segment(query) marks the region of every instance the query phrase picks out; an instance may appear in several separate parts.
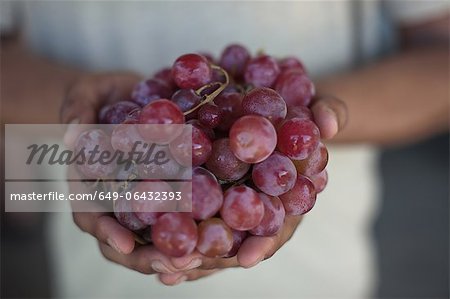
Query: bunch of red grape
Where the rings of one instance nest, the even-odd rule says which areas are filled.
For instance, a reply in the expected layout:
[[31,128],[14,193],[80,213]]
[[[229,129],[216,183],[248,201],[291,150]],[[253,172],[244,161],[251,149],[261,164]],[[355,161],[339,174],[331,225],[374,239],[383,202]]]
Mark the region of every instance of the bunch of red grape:
[[[147,212],[142,201],[119,200],[115,206],[115,215],[119,222],[168,255],[177,257],[189,254],[196,249],[207,257],[229,257],[235,255],[247,235],[268,236],[276,234],[283,228],[285,215],[302,215],[311,210],[316,202],[316,194],[323,190],[327,182],[327,173],[325,169],[328,159],[327,149],[320,139],[320,134],[308,106],[315,94],[314,86],[300,61],[293,57],[278,60],[268,55],[262,54],[252,57],[247,49],[240,45],[230,45],[224,49],[219,60],[213,59],[211,55],[187,54],[179,57],[170,68],[162,69],[151,78],[139,83],[132,92],[131,99],[103,107],[99,113],[99,122],[106,124],[121,124],[110,133],[96,130],[85,133],[77,140],[80,147],[94,140],[106,148],[130,150],[130,140],[139,139],[157,141],[161,149],[175,159],[163,165],[139,165],[130,170],[116,169],[95,165],[81,172],[86,176],[105,176],[112,175],[127,181],[127,188],[135,191],[156,190],[172,190],[172,186],[161,179],[179,177],[185,166],[192,164],[192,192],[186,192],[182,195],[192,200],[192,212]],[[184,155],[183,138],[174,138],[184,133],[169,129],[151,133],[129,128],[126,124],[186,124],[192,125],[192,135],[183,137],[192,139],[191,157]],[[141,177],[151,178],[157,174],[161,180],[137,180]],[[165,205],[170,204],[176,209],[177,202],[170,201]],[[185,185],[181,184],[180,190],[183,194]]]

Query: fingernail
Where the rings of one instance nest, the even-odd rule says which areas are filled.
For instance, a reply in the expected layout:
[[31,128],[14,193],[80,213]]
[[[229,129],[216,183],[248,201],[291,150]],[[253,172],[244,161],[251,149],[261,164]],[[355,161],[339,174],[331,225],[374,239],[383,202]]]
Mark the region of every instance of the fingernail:
[[182,276],[175,281],[174,285],[180,284],[181,283],[187,280],[187,276],[185,275]]
[[248,266],[248,268],[254,267],[255,266],[261,262],[264,258],[264,256],[260,256],[256,261]]
[[190,270],[196,268],[197,268],[202,265],[202,260],[200,258],[196,258],[192,260],[185,268],[185,270]]
[[159,273],[163,273],[170,274],[174,273],[173,271],[169,270],[169,268],[161,262],[159,261],[153,261],[151,265],[152,269],[157,272]]
[[110,238],[109,238],[106,240],[108,245],[119,253],[122,254],[124,253],[120,250],[115,241]]

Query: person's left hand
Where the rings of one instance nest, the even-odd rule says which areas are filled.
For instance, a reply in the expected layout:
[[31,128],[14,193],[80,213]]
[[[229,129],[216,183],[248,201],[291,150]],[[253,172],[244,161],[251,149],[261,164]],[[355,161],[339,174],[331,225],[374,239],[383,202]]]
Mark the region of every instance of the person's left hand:
[[[166,274],[162,273],[158,276],[161,282],[167,285],[174,285],[186,280],[189,281],[196,280],[215,273],[224,268],[239,267],[249,268],[270,257],[282,247],[292,236],[303,217],[301,216],[286,216],[284,226],[278,234],[268,237],[251,236],[245,239],[235,257],[227,258],[211,258],[205,257],[196,251],[190,255],[179,258],[171,258],[172,264],[177,267],[189,264],[193,259],[200,258],[202,262],[199,268],[170,274]],[[332,96],[321,96],[315,98],[311,106],[315,123],[319,126],[322,139],[327,140],[331,139],[343,129],[347,121],[347,108],[344,102]]]

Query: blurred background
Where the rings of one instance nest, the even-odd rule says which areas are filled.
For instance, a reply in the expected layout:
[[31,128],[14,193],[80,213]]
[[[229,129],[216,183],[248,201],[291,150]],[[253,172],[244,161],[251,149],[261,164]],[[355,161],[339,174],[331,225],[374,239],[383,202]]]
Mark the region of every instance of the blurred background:
[[[59,111],[65,91],[72,81],[93,71],[132,70],[147,76],[172,63],[180,54],[207,50],[217,58],[225,46],[231,43],[244,44],[253,54],[261,49],[277,57],[294,55],[300,58],[321,91],[330,92],[348,102],[350,117],[348,130],[329,144],[329,185],[318,197],[316,206],[306,217],[292,239],[270,259],[251,269],[229,269],[206,278],[172,287],[163,286],[155,277],[135,272],[109,262],[100,254],[96,240],[76,227],[70,213],[4,213],[2,200],[1,245],[1,298],[103,298],[393,298],[449,298],[449,150],[448,127],[449,75],[449,1],[391,1],[369,1],[223,2],[175,1],[1,1],[1,92],[2,150],[5,123],[59,123]],[[419,129],[408,123],[409,118]],[[437,125],[432,121],[444,119]],[[417,73],[417,81],[411,79]]]

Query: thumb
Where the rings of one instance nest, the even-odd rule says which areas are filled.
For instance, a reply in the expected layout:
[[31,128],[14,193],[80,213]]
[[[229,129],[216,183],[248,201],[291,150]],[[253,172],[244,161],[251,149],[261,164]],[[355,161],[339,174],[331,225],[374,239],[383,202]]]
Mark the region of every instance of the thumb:
[[318,126],[323,139],[330,139],[343,130],[347,122],[348,118],[348,112],[347,105],[341,100],[331,96],[326,95],[316,98],[311,107],[312,113],[313,111],[314,120]]

